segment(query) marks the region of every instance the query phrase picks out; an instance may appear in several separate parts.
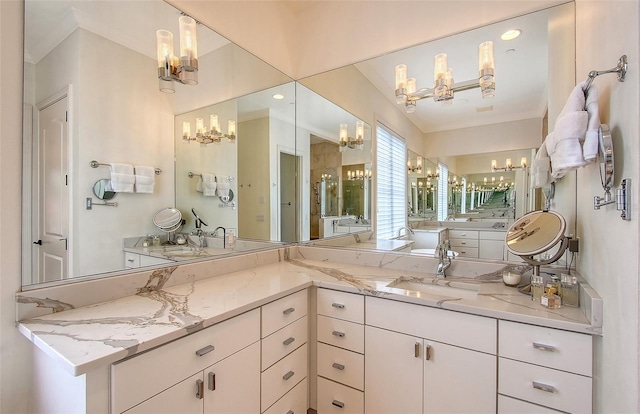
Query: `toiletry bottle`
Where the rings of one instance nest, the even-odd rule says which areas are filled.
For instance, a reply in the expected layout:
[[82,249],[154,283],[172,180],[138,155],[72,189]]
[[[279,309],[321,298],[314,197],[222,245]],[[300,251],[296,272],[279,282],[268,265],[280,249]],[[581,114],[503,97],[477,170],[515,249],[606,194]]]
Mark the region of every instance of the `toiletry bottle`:
[[152,245],[155,246],[160,246],[160,236],[158,235],[153,235],[152,238]]
[[148,235],[143,239],[142,244],[143,247],[147,247],[151,246],[152,242],[150,235]]
[[555,275],[551,275],[551,281],[546,285],[554,288],[556,293],[560,296],[561,296],[561,284],[560,277],[559,277]]
[[543,277],[538,275],[538,276],[534,275],[532,276],[531,277],[531,283],[530,281],[532,299],[533,301],[540,302],[542,296],[543,290]]
[[557,309],[561,307],[561,298],[556,293],[556,289],[549,283],[545,289],[546,292],[542,295],[541,304],[546,307],[552,309]]
[[579,285],[576,276],[572,276],[567,274],[561,274],[561,297],[562,305],[573,307],[579,307]]

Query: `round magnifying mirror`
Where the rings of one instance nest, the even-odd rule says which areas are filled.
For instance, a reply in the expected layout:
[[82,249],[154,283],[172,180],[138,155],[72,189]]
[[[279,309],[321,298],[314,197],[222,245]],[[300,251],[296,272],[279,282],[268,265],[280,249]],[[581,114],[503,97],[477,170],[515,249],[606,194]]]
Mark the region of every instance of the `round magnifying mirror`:
[[182,217],[181,213],[178,209],[174,208],[165,208],[155,213],[153,219],[153,224],[161,230],[167,232],[175,231],[180,226],[182,221]]
[[208,224],[206,220],[202,214],[197,209],[193,208],[192,207],[192,212],[194,215],[196,219],[196,227],[200,227],[198,224],[198,222],[204,225],[204,226],[208,226]]
[[560,214],[550,211],[534,211],[524,215],[513,224],[509,229],[506,235],[506,241],[507,249],[512,253],[519,256],[534,256],[548,251],[565,238],[564,234],[566,227],[566,221]]
[[600,171],[601,183],[606,192],[608,190],[613,186],[614,172],[614,154],[612,136],[609,127],[605,124],[601,124],[599,130],[599,148],[598,159],[600,167]]
[[114,198],[117,194],[112,188],[111,181],[110,179],[103,179],[96,181],[93,187],[93,192],[96,197],[101,200],[110,200]]

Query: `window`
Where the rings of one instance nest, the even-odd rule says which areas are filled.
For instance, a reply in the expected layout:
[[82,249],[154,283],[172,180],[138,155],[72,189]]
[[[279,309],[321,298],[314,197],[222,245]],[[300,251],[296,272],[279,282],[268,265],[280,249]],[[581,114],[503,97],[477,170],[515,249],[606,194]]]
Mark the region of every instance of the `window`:
[[406,224],[407,211],[406,182],[407,177],[406,156],[406,145],[404,141],[379,124],[376,131],[377,137],[376,155],[377,201],[377,239],[389,239],[395,237],[398,230]]
[[437,163],[440,170],[440,174],[438,180],[437,207],[437,217],[438,221],[443,221],[447,219],[448,213],[448,200],[449,196],[448,175],[448,170],[447,166],[441,163]]

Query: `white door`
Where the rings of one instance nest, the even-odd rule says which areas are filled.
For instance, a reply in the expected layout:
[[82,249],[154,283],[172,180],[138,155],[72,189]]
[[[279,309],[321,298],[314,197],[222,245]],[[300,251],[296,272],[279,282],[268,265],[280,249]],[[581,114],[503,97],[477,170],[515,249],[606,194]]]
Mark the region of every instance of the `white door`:
[[424,377],[424,414],[457,413],[496,413],[497,376],[496,369],[497,364],[496,356],[428,340],[425,340]]
[[[184,380],[125,412],[129,414],[202,414],[203,408],[203,399],[199,397],[198,392],[202,386],[198,383],[202,381],[202,371],[195,375]],[[135,393],[135,389],[130,391]]]
[[260,341],[215,364],[204,371],[204,413],[239,414],[260,413]]
[[280,241],[285,242],[293,242],[297,241],[296,228],[297,230],[296,211],[296,197],[297,189],[296,166],[297,156],[280,152],[280,222],[281,236]]
[[68,277],[69,194],[68,179],[68,145],[67,96],[39,110],[38,161],[38,191],[38,239],[34,241],[39,247],[39,278],[41,282],[55,281]]
[[415,337],[373,327],[365,326],[365,341],[366,347],[365,370],[365,413],[370,414],[376,413],[385,414],[395,413],[410,414],[421,414],[423,408],[422,404],[423,382],[423,360],[422,356],[423,340]]

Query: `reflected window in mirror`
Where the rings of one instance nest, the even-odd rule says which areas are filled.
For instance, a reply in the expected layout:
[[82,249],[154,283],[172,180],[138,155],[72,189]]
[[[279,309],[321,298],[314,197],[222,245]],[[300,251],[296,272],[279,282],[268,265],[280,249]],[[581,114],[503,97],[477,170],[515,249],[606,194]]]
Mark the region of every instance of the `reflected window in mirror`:
[[449,180],[449,171],[446,165],[442,163],[438,163],[438,166],[440,173],[438,177],[438,187],[437,210],[437,220],[440,221],[446,220],[448,213],[448,207],[450,196],[448,180]]
[[390,239],[396,236],[398,231],[406,225],[407,210],[406,181],[406,145],[405,141],[383,126],[378,124],[376,131],[377,135],[376,152],[376,170],[377,220],[376,235],[378,239]]

